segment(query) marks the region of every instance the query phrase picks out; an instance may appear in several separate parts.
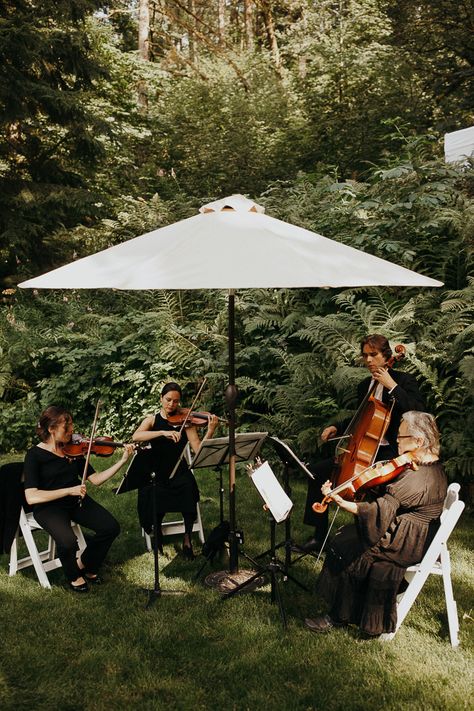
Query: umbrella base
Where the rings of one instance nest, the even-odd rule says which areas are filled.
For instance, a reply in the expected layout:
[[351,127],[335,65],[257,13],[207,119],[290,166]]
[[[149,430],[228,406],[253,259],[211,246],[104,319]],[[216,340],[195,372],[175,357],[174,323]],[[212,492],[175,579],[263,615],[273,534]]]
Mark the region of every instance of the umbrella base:
[[[204,580],[206,586],[213,588],[220,592],[225,593],[231,592],[241,585],[245,585],[240,592],[250,592],[254,590],[265,583],[264,577],[259,575],[257,570],[241,570],[231,574],[228,570],[210,573]],[[244,584],[252,578],[256,578],[247,585]]]

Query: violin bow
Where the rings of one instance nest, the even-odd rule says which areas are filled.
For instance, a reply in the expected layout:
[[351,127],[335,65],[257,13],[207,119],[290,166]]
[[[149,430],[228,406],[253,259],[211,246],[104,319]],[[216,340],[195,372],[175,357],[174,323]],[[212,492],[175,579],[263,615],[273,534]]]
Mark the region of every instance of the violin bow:
[[185,426],[187,421],[191,415],[191,414],[196,403],[203,389],[206,382],[207,382],[207,378],[205,376],[194,398],[187,414],[180,428],[179,433],[180,434],[181,434]]
[[[85,484],[87,472],[89,464],[91,452],[93,441],[95,434],[99,412],[102,402],[98,399],[96,406],[94,418],[90,437],[88,446],[88,450],[86,455],[82,478],[81,485]],[[81,496],[79,503],[80,507],[82,504],[82,498]]]
[[[179,430],[180,436],[192,412],[193,408],[199,397],[202,391],[207,380],[205,376],[200,386],[196,395],[193,400],[192,404]],[[182,451],[169,477],[170,481],[173,478],[183,458],[186,448],[185,446]]]

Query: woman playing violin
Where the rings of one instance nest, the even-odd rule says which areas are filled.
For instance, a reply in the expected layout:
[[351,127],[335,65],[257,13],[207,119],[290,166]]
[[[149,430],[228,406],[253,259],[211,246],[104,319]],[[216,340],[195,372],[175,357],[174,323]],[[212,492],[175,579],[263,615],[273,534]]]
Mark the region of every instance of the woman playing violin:
[[[331,497],[336,504],[356,517],[355,524],[342,527],[330,543],[323,568],[317,582],[317,592],[330,605],[329,614],[305,620],[305,626],[314,632],[327,631],[334,627],[354,623],[368,636],[377,636],[383,632],[393,632],[396,627],[396,597],[407,567],[420,562],[436,531],[447,490],[447,483],[443,468],[439,462],[439,433],[433,416],[423,412],[411,411],[403,414],[398,436],[399,454],[411,453],[416,469],[406,468],[386,486],[385,493],[371,503],[348,501],[338,495]],[[324,496],[330,493],[331,482],[327,481],[322,488]]]
[[[171,512],[181,512],[184,520],[185,528],[183,543],[183,553],[186,558],[192,560],[194,556],[191,539],[193,526],[197,513],[196,505],[199,500],[199,492],[196,481],[183,456],[183,452],[188,442],[195,454],[200,446],[200,440],[195,423],[188,426],[176,423],[176,416],[179,412],[182,393],[180,386],[173,381],[163,387],[161,394],[161,409],[157,414],[145,418],[133,435],[133,442],[148,442],[151,446],[149,470],[155,472],[157,477],[156,486],[159,531],[158,544],[161,549],[161,524],[166,513]],[[149,533],[152,529],[152,512],[151,485],[138,490],[138,510],[141,526]],[[213,437],[219,419],[214,415],[210,415],[204,439]]]
[[[37,427],[37,432],[40,442],[28,450],[25,459],[25,496],[27,503],[33,507],[35,519],[55,540],[59,557],[71,591],[87,593],[89,584],[99,584],[101,580],[98,575],[99,569],[112,543],[120,531],[119,524],[111,514],[87,494],[86,485],[81,483],[85,465],[85,457],[69,458],[63,450],[70,441],[73,430],[72,416],[65,408],[50,405],[41,415]],[[99,486],[112,477],[125,463],[133,450],[133,445],[125,445],[121,460],[102,472],[96,472],[89,464],[86,472],[87,482]],[[71,527],[71,520],[94,531],[95,536],[89,540],[86,549],[78,556],[77,539]]]
[[[411,374],[385,367],[392,354],[388,338],[379,334],[372,334],[363,338],[360,343],[361,358],[371,374],[360,382],[357,389],[357,406],[361,405],[370,387],[375,384],[374,397],[388,405],[393,403],[388,428],[375,457],[375,462],[394,458],[397,454],[396,437],[403,413],[412,410],[424,411],[425,405],[415,378]],[[325,459],[317,462],[310,467],[316,478],[308,481],[308,490],[303,522],[314,527],[314,534],[307,542],[297,548],[306,552],[320,549],[326,536],[328,525],[328,514],[314,514],[312,504],[316,501],[321,501],[321,486],[325,480],[329,478],[334,468],[334,459]],[[342,435],[350,419],[334,424],[328,425],[321,433],[321,442],[327,442],[332,438]]]

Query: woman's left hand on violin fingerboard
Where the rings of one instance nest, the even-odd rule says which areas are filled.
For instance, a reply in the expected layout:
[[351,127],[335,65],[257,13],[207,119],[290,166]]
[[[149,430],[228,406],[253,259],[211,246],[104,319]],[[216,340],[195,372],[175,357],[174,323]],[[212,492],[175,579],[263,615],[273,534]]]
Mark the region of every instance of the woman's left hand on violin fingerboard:
[[128,443],[123,446],[123,450],[122,455],[120,460],[121,464],[125,463],[129,458],[135,452],[136,448],[136,446],[132,443]]
[[213,435],[219,423],[219,419],[215,414],[211,414],[209,418],[209,422],[208,427],[206,434],[206,438],[212,438]]
[[[333,495],[335,496],[331,496],[331,500],[335,503],[341,508],[353,514],[357,515],[358,512],[357,503],[345,500],[337,494]],[[322,485],[321,490],[324,496],[326,496],[330,494],[332,488],[332,484],[330,480],[328,480]]]

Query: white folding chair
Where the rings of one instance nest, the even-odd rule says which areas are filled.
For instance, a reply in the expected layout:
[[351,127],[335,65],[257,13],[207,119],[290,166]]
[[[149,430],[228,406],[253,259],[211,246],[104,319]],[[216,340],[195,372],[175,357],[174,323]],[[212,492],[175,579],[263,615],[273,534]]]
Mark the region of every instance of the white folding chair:
[[457,647],[459,643],[458,635],[459,627],[456,601],[454,600],[451,577],[451,565],[450,556],[447,546],[447,541],[453,530],[465,506],[464,502],[459,499],[460,484],[453,483],[449,486],[440,520],[440,526],[422,561],[418,564],[409,567],[406,572],[405,579],[408,583],[406,590],[397,597],[397,624],[395,632],[382,634],[379,638],[385,641],[391,640],[400,627],[427,579],[430,574],[442,575],[443,581],[450,637],[452,647]]
[[[183,518],[178,520],[166,521],[162,522],[162,536],[184,534],[185,530],[184,522]],[[205,542],[203,527],[199,505],[197,502],[197,515],[196,520],[193,525],[193,531],[198,533],[201,544]],[[152,545],[151,536],[142,529],[142,535],[144,536],[147,550],[151,552],[153,550]]]
[[[34,517],[33,513],[27,513],[22,506],[20,514],[19,526],[10,551],[9,575],[13,576],[20,570],[33,565],[41,587],[48,589],[52,589],[46,573],[61,566],[61,562],[56,553],[56,545],[53,538],[48,534],[48,544],[45,549],[39,550],[33,534],[35,532],[43,530]],[[86,548],[86,543],[80,526],[72,521],[71,526],[77,538],[80,553]],[[20,538],[22,534],[29,555],[18,560]]]

